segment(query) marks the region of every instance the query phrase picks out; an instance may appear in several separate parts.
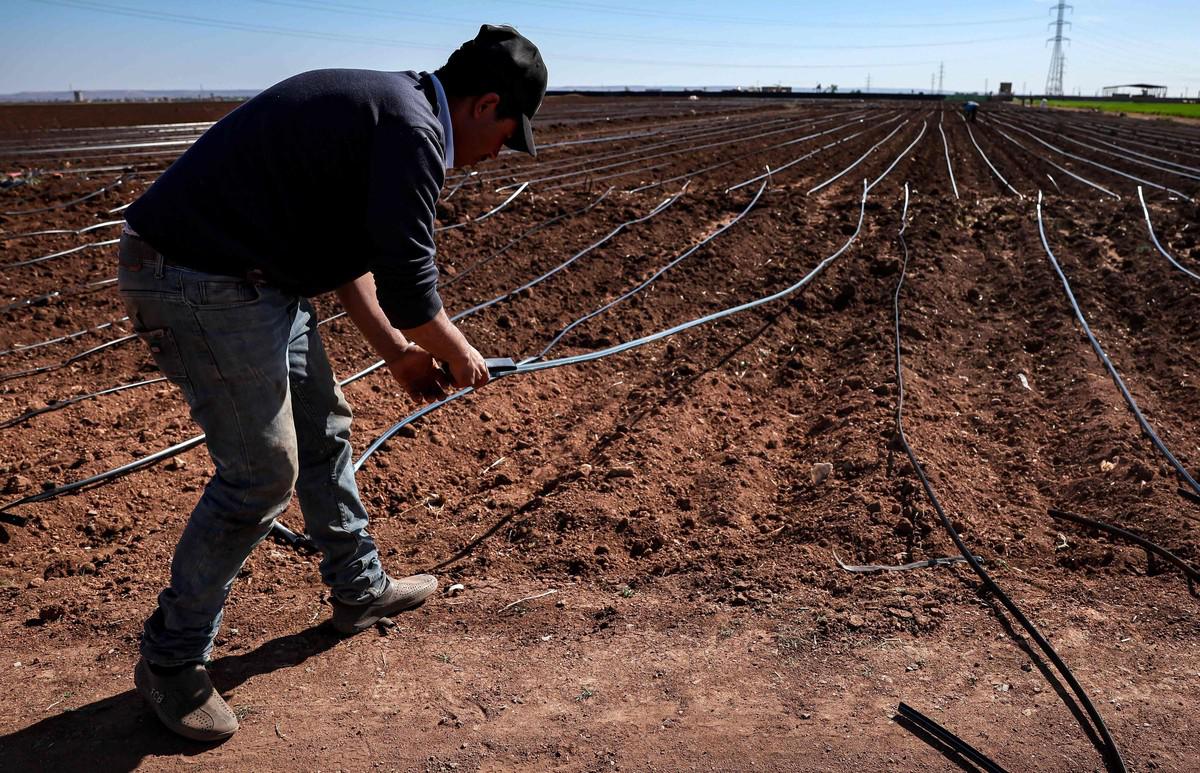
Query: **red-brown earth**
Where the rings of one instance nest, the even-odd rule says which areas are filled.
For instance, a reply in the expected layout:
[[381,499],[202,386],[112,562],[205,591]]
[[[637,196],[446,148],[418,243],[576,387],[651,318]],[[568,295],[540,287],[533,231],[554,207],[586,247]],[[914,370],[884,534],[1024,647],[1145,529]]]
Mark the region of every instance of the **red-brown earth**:
[[[628,340],[790,286],[855,235],[862,186],[901,159],[868,195],[861,232],[842,255],[793,296],[595,363],[504,379],[419,421],[367,461],[358,478],[387,567],[401,573],[435,568],[443,587],[466,586],[395,620],[396,627],[340,640],[322,623],[330,613],[313,558],[268,540],[252,554],[232,592],[211,670],[243,726],[229,742],[211,748],[170,736],[142,705],[131,684],[140,628],[166,578],[175,541],[212,468],[203,447],[97,487],[11,510],[31,520],[0,547],[0,768],[15,770],[250,769],[273,770],[946,770],[955,763],[892,720],[900,700],[922,711],[1010,770],[1103,770],[1103,760],[989,594],[965,565],[873,574],[846,573],[836,564],[898,564],[957,553],[896,442],[893,303],[903,252],[897,237],[907,182],[909,267],[901,298],[906,433],[950,518],[993,576],[1058,649],[1099,709],[1131,770],[1196,770],[1200,628],[1186,579],[1129,544],[1047,516],[1057,507],[1126,527],[1197,563],[1197,504],[1176,493],[1181,481],[1144,437],[1081,330],[1039,239],[1035,200],[1042,189],[1048,239],[1095,333],[1160,437],[1193,474],[1200,465],[1200,282],[1171,266],[1150,242],[1133,180],[1055,154],[996,122],[1014,123],[1075,154],[1196,196],[1197,181],[1054,139],[1059,135],[1112,142],[1184,168],[1200,166],[1200,130],[1175,124],[1011,109],[973,125],[974,140],[1020,197],[998,181],[949,105],[905,102],[551,98],[539,122],[540,158],[505,155],[464,182],[451,172],[439,224],[463,223],[506,200],[498,186],[534,180],[505,210],[439,238],[446,306],[460,311],[535,278],[690,185],[674,205],[619,234],[540,285],[461,322],[486,356],[531,356],[568,322],[618,296],[746,209],[759,185],[725,189],[859,130],[864,133],[778,172],[746,217],[633,298],[570,333],[554,351],[573,354]],[[107,148],[162,137],[148,128],[59,131],[72,107],[45,108],[40,131],[0,132],[2,169],[44,171],[0,193],[0,211],[49,210],[0,216],[0,265],[116,237],[116,229],[17,237],[40,229],[78,229],[115,218],[181,147]],[[79,402],[0,430],[0,489],[6,502],[101,472],[184,440],[197,432],[175,387],[158,383]],[[0,381],[0,422],[55,401],[156,375],[145,347],[135,339],[52,371]],[[93,327],[125,314],[108,286],[19,306],[1,314],[0,351]],[[0,273],[5,304],[113,276],[115,246],[100,246]],[[414,407],[382,371],[348,385],[358,451]],[[1197,205],[1147,186],[1154,227],[1165,248],[1195,273]],[[130,331],[120,323],[64,343],[0,355],[0,375],[51,364]],[[340,319],[323,328],[336,373],[344,379],[375,360],[353,326]],[[835,183],[807,195],[899,126],[899,130]],[[1048,159],[1119,194],[1116,201],[1048,164]],[[770,147],[861,118],[862,124],[783,147]],[[148,108],[121,123],[167,122]],[[62,206],[123,176],[121,184],[79,203]],[[335,298],[319,298],[324,317],[337,311]]]

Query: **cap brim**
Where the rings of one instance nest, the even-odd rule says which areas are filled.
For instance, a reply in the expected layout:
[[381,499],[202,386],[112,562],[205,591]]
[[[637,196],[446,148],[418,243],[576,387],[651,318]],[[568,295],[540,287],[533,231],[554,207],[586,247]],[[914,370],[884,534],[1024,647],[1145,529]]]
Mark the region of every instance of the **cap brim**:
[[528,117],[523,114],[519,114],[518,119],[518,125],[517,129],[505,144],[508,148],[527,153],[536,158],[536,148],[533,137],[532,123]]

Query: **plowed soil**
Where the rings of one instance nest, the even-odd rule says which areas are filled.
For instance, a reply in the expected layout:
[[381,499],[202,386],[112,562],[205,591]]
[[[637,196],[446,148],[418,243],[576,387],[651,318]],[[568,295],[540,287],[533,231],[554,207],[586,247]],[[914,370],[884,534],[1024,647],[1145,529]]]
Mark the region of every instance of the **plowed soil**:
[[[1122,526],[1198,564],[1198,502],[1145,436],[1082,331],[1039,237],[1036,199],[1041,189],[1047,238],[1095,334],[1163,443],[1194,476],[1200,469],[1200,281],[1172,266],[1152,244],[1133,181],[1113,169],[1142,178],[1157,239],[1186,268],[1200,274],[1196,204],[1154,185],[1200,196],[1200,129],[1168,123],[998,107],[970,126],[939,103],[563,98],[547,100],[537,161],[507,154],[466,176],[451,171],[439,210],[439,249],[447,310],[461,311],[536,278],[683,190],[674,203],[588,252],[544,282],[461,321],[464,332],[486,356],[531,357],[569,322],[617,297],[745,211],[734,225],[630,299],[571,331],[548,356],[575,354],[627,341],[788,287],[846,244],[850,246],[802,289],[783,299],[598,362],[503,379],[407,427],[365,463],[357,478],[390,572],[435,571],[445,592],[389,627],[340,640],[324,622],[330,612],[313,557],[268,540],[253,552],[234,587],[210,671],[243,723],[231,740],[213,748],[170,736],[142,704],[131,683],[140,629],[167,577],[174,544],[212,468],[203,446],[108,483],[10,510],[29,519],[0,546],[0,769],[27,770],[946,770],[957,763],[892,720],[901,700],[928,715],[1010,770],[1103,771],[1104,761],[1008,616],[965,564],[866,574],[844,571],[837,563],[895,565],[958,554],[897,441],[893,302],[904,254],[899,238],[907,183],[908,272],[900,299],[906,434],[950,519],[993,576],[1055,646],[1098,707],[1131,770],[1197,770],[1200,623],[1186,577],[1127,542],[1048,516],[1054,507]],[[115,275],[115,245],[99,245],[25,266],[11,264],[118,237],[119,227],[22,237],[42,229],[78,229],[115,219],[182,146],[107,147],[196,135],[204,127],[74,129],[64,106],[46,110],[41,127],[0,125],[0,167],[37,172],[1,192],[0,237],[0,422],[61,400],[158,375],[137,339],[64,364],[68,357],[131,332],[114,288],[84,286]],[[158,383],[84,400],[0,429],[0,499],[7,502],[111,469],[194,436],[184,401],[171,384]],[[355,452],[415,408],[383,371],[345,387],[355,411]],[[346,319],[322,328],[335,370],[344,379],[375,360]],[[31,350],[16,348],[111,322],[111,327]],[[512,193],[499,187],[532,181],[505,209],[474,223]],[[1059,155],[1009,124],[1111,170]],[[123,124],[162,123],[159,113],[125,113]],[[332,296],[315,299],[323,318],[340,311]],[[843,137],[845,141],[784,169],[787,162]],[[771,167],[770,179],[725,191]],[[864,181],[874,182],[857,232]],[[882,142],[848,173],[809,194]],[[281,520],[298,529],[295,505]]]

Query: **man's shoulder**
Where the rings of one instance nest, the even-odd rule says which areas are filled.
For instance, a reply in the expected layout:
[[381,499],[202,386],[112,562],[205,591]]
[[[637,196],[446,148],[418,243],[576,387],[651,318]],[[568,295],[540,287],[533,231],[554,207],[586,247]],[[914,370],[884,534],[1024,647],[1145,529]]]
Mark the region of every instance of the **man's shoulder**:
[[428,86],[421,73],[413,71],[387,71],[336,68],[312,70],[295,75],[271,87],[262,95],[267,102],[302,102],[315,106],[319,103],[361,107],[377,121],[389,120],[438,133],[440,128],[427,93]]

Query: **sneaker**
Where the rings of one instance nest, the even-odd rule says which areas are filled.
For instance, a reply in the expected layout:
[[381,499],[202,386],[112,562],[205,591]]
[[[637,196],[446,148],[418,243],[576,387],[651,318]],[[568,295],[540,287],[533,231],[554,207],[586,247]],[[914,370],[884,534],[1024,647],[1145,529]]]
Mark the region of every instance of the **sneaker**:
[[403,611],[418,607],[437,590],[437,579],[431,575],[419,574],[399,579],[386,578],[388,583],[381,595],[373,601],[363,604],[350,604],[336,600],[332,601],[333,610],[332,623],[336,630],[345,635],[356,634],[374,625],[381,619]]
[[206,668],[200,663],[190,664],[173,674],[156,674],[150,668],[145,658],[138,660],[134,674],[136,688],[166,727],[178,734],[194,740],[211,742],[225,740],[238,730],[239,726],[236,716],[212,685]]

